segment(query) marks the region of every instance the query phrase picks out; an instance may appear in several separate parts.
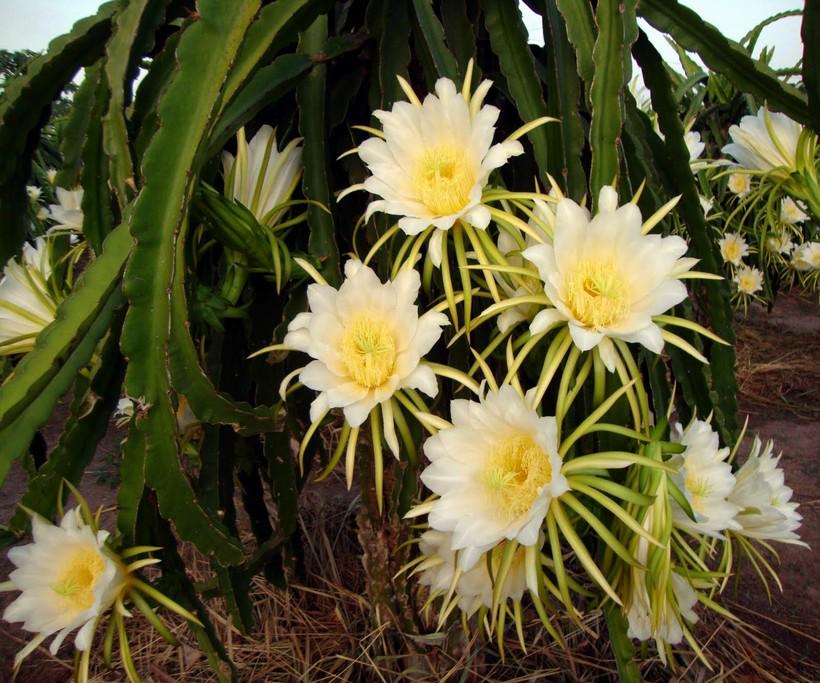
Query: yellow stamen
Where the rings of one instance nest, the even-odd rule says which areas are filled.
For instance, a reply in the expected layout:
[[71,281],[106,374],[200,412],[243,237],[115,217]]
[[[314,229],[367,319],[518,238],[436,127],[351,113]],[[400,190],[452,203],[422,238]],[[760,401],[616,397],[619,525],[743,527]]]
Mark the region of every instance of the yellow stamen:
[[711,484],[707,478],[699,477],[696,472],[688,471],[685,480],[685,487],[691,495],[691,499],[690,503],[693,510],[697,512],[702,512],[704,500],[710,493],[711,489]]
[[582,261],[565,280],[565,300],[575,318],[585,326],[596,330],[608,327],[628,314],[630,309],[627,287],[618,271],[611,263],[603,261]]
[[67,600],[78,610],[85,610],[92,606],[94,599],[94,588],[98,578],[105,568],[105,563],[100,553],[92,549],[84,548],[75,551],[68,561],[66,570],[62,573],[60,578],[52,587],[53,591]]
[[528,512],[543,486],[550,482],[552,475],[552,470],[548,456],[533,440],[529,435],[519,434],[506,440],[496,447],[490,456],[488,464],[483,473],[483,482],[496,499],[496,506],[499,513],[504,519],[513,519]]
[[477,180],[474,172],[463,151],[449,145],[444,145],[426,150],[421,158],[417,168],[415,180],[422,203],[436,215],[448,215],[460,211],[468,204],[470,191]]
[[351,378],[360,385],[367,388],[379,387],[388,379],[393,372],[397,356],[396,343],[391,330],[385,321],[367,314],[359,314],[350,321],[341,340],[340,351],[343,363]]

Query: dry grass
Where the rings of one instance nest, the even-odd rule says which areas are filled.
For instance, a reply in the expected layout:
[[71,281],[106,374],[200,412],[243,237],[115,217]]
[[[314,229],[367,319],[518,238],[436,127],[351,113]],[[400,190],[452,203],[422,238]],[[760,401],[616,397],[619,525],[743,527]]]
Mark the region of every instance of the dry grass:
[[802,334],[794,330],[785,334],[763,318],[757,325],[738,321],[736,332],[737,379],[740,400],[747,411],[764,413],[770,411],[784,412],[800,419],[817,419],[820,415],[820,337],[815,333]]

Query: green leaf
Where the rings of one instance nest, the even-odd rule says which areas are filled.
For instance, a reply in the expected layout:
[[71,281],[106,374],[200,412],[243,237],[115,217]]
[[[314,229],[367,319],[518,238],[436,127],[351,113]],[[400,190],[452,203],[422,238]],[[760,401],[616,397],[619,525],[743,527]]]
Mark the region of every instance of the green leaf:
[[622,683],[638,683],[642,680],[639,668],[634,660],[635,653],[632,642],[627,633],[628,624],[621,607],[610,602],[605,605],[603,609],[612,650],[615,657],[619,675]]
[[126,189],[129,183],[134,187],[134,170],[124,112],[125,100],[125,82],[131,59],[131,53],[138,36],[144,13],[152,0],[130,0],[116,16],[114,20],[113,34],[107,44],[104,72],[109,94],[107,110],[102,120],[103,136],[103,145],[108,158],[110,183],[122,209],[130,199]]
[[[120,478],[118,495],[117,528],[123,535],[127,544],[136,544],[138,535],[137,523],[146,480],[145,469],[146,454],[145,447],[145,436],[136,426],[132,418],[124,444],[120,469]],[[140,409],[137,405],[135,411]]]
[[138,164],[142,158],[151,138],[156,130],[158,122],[157,107],[162,93],[176,66],[176,52],[183,30],[178,30],[166,39],[164,45],[152,61],[151,67],[138,86],[132,107],[132,112],[129,123],[132,130],[136,131],[136,136],[133,143],[134,151]]
[[550,36],[545,49],[552,72],[551,82],[554,90],[550,93],[549,105],[555,109],[550,112],[560,118],[560,123],[555,129],[560,134],[562,156],[560,161],[562,169],[560,174],[563,178],[567,196],[579,202],[586,193],[586,177],[582,163],[582,155],[585,143],[585,136],[579,112],[581,105],[581,83],[578,75],[574,51],[567,37],[566,25],[553,0],[546,0],[545,5],[544,25],[545,35]]
[[[329,183],[329,164],[327,144],[326,105],[326,91],[327,65],[318,63],[302,81],[297,90],[297,100],[299,107],[299,130],[304,139],[303,157],[304,171],[302,185],[305,198],[318,202],[332,210],[332,201]],[[310,230],[308,245],[309,252],[320,260],[322,265],[320,272],[331,285],[338,285],[341,280],[339,261],[339,252],[336,242],[333,215],[312,203],[308,209],[308,223]],[[303,54],[311,54],[321,49],[327,38],[328,17],[322,14],[300,37],[299,52]]]
[[439,76],[448,78],[456,82],[459,72],[455,58],[446,45],[444,39],[444,32],[440,22],[434,11],[430,0],[413,0],[414,9],[423,42],[428,51],[433,64]]
[[[60,371],[62,365],[72,354],[75,348],[86,341],[86,337],[96,334],[99,340],[106,328],[98,329],[102,310],[112,308],[114,291],[119,285],[119,275],[133,243],[125,225],[121,225],[110,234],[104,245],[103,253],[90,263],[87,269],[75,285],[74,292],[58,306],[56,319],[39,335],[34,349],[23,357],[0,394],[0,429],[5,429],[45,390]],[[69,387],[71,379],[66,377],[63,392]]]
[[803,55],[802,68],[803,84],[807,92],[810,117],[809,123],[816,133],[820,133],[820,70],[818,70],[818,63],[820,52],[820,2],[816,0],[806,0],[803,15],[803,19],[801,27],[801,36],[803,43]]
[[[440,0],[439,5],[439,10],[447,41],[456,59],[460,73],[466,73],[467,65],[470,59],[475,59],[476,55],[477,43],[476,31],[478,22],[476,16],[470,16],[467,7],[467,0]],[[474,65],[473,82],[478,82],[477,65]]]
[[[28,488],[21,501],[22,505],[48,518],[52,517],[56,507],[58,495],[63,479],[78,484],[109,426],[111,413],[118,401],[124,369],[119,352],[118,343],[123,311],[116,311],[111,326],[111,331],[100,353],[100,361],[86,391],[75,395],[65,427],[59,441],[33,479],[29,481]],[[11,526],[21,532],[29,525],[30,517],[19,509],[11,521]]]
[[263,7],[257,18],[250,27],[240,47],[224,88],[224,102],[229,105],[233,104],[233,98],[248,81],[251,75],[284,45],[288,42],[293,41],[296,35],[314,22],[319,15],[325,12],[332,3],[327,0],[277,0]]
[[[3,445],[0,455],[0,485],[5,479],[9,468],[12,462],[27,452],[36,431],[52,417],[57,402],[68,390],[79,371],[87,365],[97,345],[98,341],[108,330],[114,308],[123,300],[118,290],[111,294],[98,315],[78,343],[62,361],[46,385],[39,390],[35,396],[24,405],[20,406],[21,410],[9,424],[0,431],[0,441]],[[12,380],[7,387],[13,384]]]
[[84,145],[88,128],[92,120],[92,108],[95,102],[95,96],[101,65],[98,63],[85,69],[85,77],[74,95],[70,112],[63,129],[60,150],[63,162],[55,181],[56,186],[67,188],[73,188],[79,183]]
[[178,67],[161,100],[158,110],[160,125],[146,150],[142,165],[143,187],[128,221],[136,244],[125,273],[125,291],[131,305],[126,317],[121,347],[129,362],[126,378],[127,393],[142,405],[134,427],[144,436],[146,481],[156,492],[161,515],[173,520],[180,536],[195,543],[201,551],[227,564],[242,561],[242,551],[237,541],[197,503],[190,484],[179,463],[176,417],[171,401],[167,359],[171,318],[170,292],[172,288],[176,250],[195,178],[194,163],[220,101],[221,91],[235,55],[259,6],[259,0],[247,0],[226,5],[215,0],[200,0],[198,19],[185,29],[177,50]]
[[104,132],[102,119],[109,97],[108,87],[100,68],[87,71],[86,80],[94,85],[95,92],[86,134],[85,144],[82,151],[82,164],[81,177],[84,190],[81,206],[83,213],[83,233],[95,254],[99,254],[105,237],[111,231],[113,220],[111,208],[111,197],[109,187],[109,170],[104,148]]
[[411,55],[409,38],[410,30],[409,8],[406,0],[370,0],[367,11],[367,26],[370,34],[377,42],[376,74],[373,80],[378,87],[379,100],[377,106],[381,109],[389,110],[395,101],[405,99],[398,81],[397,76],[408,78],[408,65],[411,60]]
[[[700,206],[697,187],[689,166],[689,154],[684,139],[683,127],[678,115],[669,79],[661,57],[642,32],[633,49],[633,54],[643,73],[644,81],[651,94],[653,108],[657,112],[660,129],[665,138],[664,148],[666,156],[657,163],[668,172],[671,183],[682,196],[678,209],[686,226],[695,255],[699,258],[701,270],[717,274],[721,273],[718,247]],[[737,427],[737,387],[735,375],[735,354],[732,346],[711,343],[707,355],[711,364],[701,369],[710,388],[710,401],[714,409],[716,421],[725,443],[734,443]],[[698,284],[707,294],[704,298],[705,310],[716,334],[731,344],[734,340],[733,316],[728,283],[724,280],[708,280]]]
[[269,65],[258,70],[250,80],[236,95],[230,104],[222,112],[209,144],[207,157],[218,153],[239,128],[246,124],[265,107],[270,105],[292,90],[313,65],[308,55],[286,54],[278,57]]
[[39,138],[39,130],[44,120],[43,113],[81,66],[90,65],[99,58],[111,29],[111,18],[119,6],[119,2],[110,2],[101,6],[97,14],[77,22],[70,32],[53,40],[46,54],[32,59],[23,74],[12,79],[6,85],[0,108],[0,221],[4,235],[0,242],[0,263],[4,264],[10,257],[19,252],[27,227],[25,187],[30,171],[30,154]]
[[[624,16],[626,5],[618,0],[600,0],[597,6],[596,17],[599,31],[593,50],[594,73],[590,90],[592,113],[590,133],[590,144],[592,152],[592,164],[590,176],[590,186],[593,202],[597,203],[599,190],[606,185],[616,185],[619,171],[619,146],[622,123],[623,91],[625,82],[624,63],[624,49],[628,55],[629,45],[625,45]],[[634,16],[634,3],[630,3],[632,11]]]
[[676,0],[641,0],[639,14],[659,31],[667,33],[684,48],[696,52],[709,68],[730,78],[738,89],[749,93],[768,104],[770,108],[781,111],[799,123],[808,125],[810,117],[806,101],[797,89],[779,80],[771,70],[749,57],[740,46],[724,37],[717,28],[703,21],[696,12],[682,5]]
[[[541,83],[536,73],[534,61],[528,45],[528,35],[516,0],[482,0],[482,6],[485,17],[485,24],[493,51],[498,57],[500,66],[508,87],[521,119],[525,123],[547,115],[547,108],[543,96]],[[528,133],[528,137],[533,146],[535,159],[543,176],[547,171],[548,155],[547,134],[544,126],[540,126]]]
[[566,33],[569,41],[575,49],[578,74],[586,83],[591,83],[595,69],[593,61],[593,49],[596,41],[594,21],[591,7],[588,0],[553,0],[564,19],[566,28]]

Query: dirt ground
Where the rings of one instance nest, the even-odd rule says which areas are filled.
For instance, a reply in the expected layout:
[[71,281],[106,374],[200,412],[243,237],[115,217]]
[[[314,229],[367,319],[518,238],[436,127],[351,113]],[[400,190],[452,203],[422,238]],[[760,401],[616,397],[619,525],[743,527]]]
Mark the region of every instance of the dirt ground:
[[[748,436],[738,455],[741,462],[745,458],[753,433],[775,441],[775,449],[783,451],[781,463],[804,519],[800,534],[813,550],[778,543],[783,593],[774,588],[771,604],[748,562],[742,565],[738,580],[725,591],[720,601],[745,621],[807,680],[820,680],[820,563],[816,554],[820,544],[820,394],[820,306],[793,296],[782,296],[771,314],[760,307],[751,307],[746,315],[738,314],[738,367],[741,413],[749,416]],[[115,502],[114,490],[105,483],[121,435],[115,432],[108,434],[81,487],[93,505],[109,505]],[[51,657],[43,647],[30,657],[17,680],[26,683],[47,683],[71,680],[70,664]],[[13,655],[29,637],[18,628],[2,622],[0,626],[0,683],[9,680]],[[12,516],[17,499],[24,489],[25,476],[18,466],[10,474],[0,499],[0,521],[5,522]],[[752,683],[764,677],[747,673],[726,675],[722,680]],[[768,680],[790,682],[795,678],[776,670],[767,671]],[[147,680],[159,681],[182,680],[167,676],[156,666]],[[55,428],[45,433],[49,442],[59,434],[60,415],[58,411]],[[0,560],[0,580],[6,576],[10,568],[4,554]],[[119,681],[125,678],[114,672],[94,681]],[[710,680],[685,674],[672,680]],[[584,675],[577,680],[602,680],[600,675]],[[0,596],[0,609],[7,603],[11,596]],[[667,680],[666,676],[653,678],[647,673],[647,680]],[[286,677],[274,680],[298,680]],[[545,673],[541,680],[552,678]]]

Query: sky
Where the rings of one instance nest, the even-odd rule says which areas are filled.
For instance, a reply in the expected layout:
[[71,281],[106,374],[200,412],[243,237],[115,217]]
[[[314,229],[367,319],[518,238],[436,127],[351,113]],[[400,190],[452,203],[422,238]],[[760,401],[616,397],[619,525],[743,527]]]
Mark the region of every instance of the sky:
[[[0,29],[0,48],[10,50],[21,49],[44,50],[51,39],[68,31],[76,20],[93,13],[100,4],[100,0],[0,0],[0,15],[3,19]],[[683,0],[683,4],[692,8],[706,21],[715,25],[730,38],[737,40],[763,19],[773,14],[787,10],[802,8],[800,0]],[[773,64],[776,68],[793,66],[803,53],[800,38],[800,17],[790,17],[764,29],[759,45],[773,45],[775,49]],[[655,44],[667,60],[677,66],[677,59],[674,52],[657,32],[643,24]],[[544,43],[539,20],[531,15],[527,17],[528,10],[524,7],[525,19],[534,41]]]

